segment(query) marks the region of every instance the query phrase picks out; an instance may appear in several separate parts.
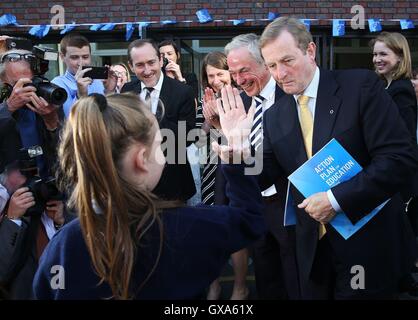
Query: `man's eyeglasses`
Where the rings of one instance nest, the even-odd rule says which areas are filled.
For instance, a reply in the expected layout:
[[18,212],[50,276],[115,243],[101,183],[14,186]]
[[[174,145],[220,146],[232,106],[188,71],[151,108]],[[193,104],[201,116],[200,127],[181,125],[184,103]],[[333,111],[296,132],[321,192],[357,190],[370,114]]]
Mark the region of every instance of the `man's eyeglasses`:
[[1,59],[1,63],[3,63],[7,61],[10,62],[16,62],[22,60],[24,60],[28,62],[32,62],[36,60],[36,56],[30,53],[20,54],[22,53],[9,53],[4,55],[3,56]]

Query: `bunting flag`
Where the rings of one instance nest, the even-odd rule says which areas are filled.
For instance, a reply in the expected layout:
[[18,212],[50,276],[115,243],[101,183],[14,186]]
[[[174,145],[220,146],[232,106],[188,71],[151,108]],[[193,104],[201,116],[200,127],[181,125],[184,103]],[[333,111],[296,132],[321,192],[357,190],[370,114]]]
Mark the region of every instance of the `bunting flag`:
[[310,29],[311,21],[307,19],[300,19],[300,20],[305,26],[308,31],[310,31]]
[[106,24],[100,28],[100,31],[110,31],[114,29],[115,27],[115,23],[108,23]]
[[207,9],[202,9],[197,11],[196,10],[196,14],[199,22],[201,23],[205,23],[212,22],[213,20],[212,16],[210,14]]
[[281,14],[273,12],[269,12],[267,18],[270,21],[272,21],[281,16],[279,15]]
[[147,28],[150,23],[148,22],[141,22],[137,25],[139,26],[138,31],[138,35],[141,40],[143,37],[144,30]]
[[[78,27],[87,27],[92,31],[108,31],[112,30],[119,25],[125,25],[126,31],[125,39],[129,42],[135,30],[136,24],[138,24],[138,35],[141,39],[146,28],[151,24],[156,24],[168,25],[180,23],[192,23],[196,21],[190,20],[179,21],[173,20],[162,20],[160,21],[121,22],[115,23],[84,23],[78,24],[74,22],[70,24],[58,25],[53,25],[64,29],[59,32],[63,35]],[[245,18],[221,20],[214,20],[208,10],[204,8],[196,11],[196,15],[200,23],[219,22],[229,22],[236,26],[249,22],[262,21],[271,21],[281,16],[276,12],[268,12],[267,18],[261,18],[255,19]],[[50,32],[51,25],[19,25],[14,15],[7,13],[0,16],[0,27],[14,26],[18,28],[30,28],[29,33],[40,38],[44,37]],[[399,22],[401,30],[415,29],[414,20],[408,19],[368,19],[369,31],[373,33],[382,31],[382,21]],[[311,21],[332,21],[332,36],[337,37],[344,36],[346,32],[345,25],[351,19],[300,19],[310,32]]]
[[48,34],[51,27],[50,25],[38,25],[33,27],[29,30],[29,34],[30,34],[39,38],[43,38],[44,37]]
[[333,26],[332,35],[335,37],[341,36],[345,35],[345,22],[344,20],[334,19],[333,22]]
[[233,20],[233,25],[235,26],[243,24],[246,22],[246,19],[236,19],[238,20]]
[[18,25],[15,16],[11,14],[5,14],[0,17],[0,27],[11,25],[15,25],[16,26]]
[[382,27],[381,24],[380,19],[368,19],[369,29],[370,32],[378,32],[382,31]]
[[133,33],[135,29],[135,25],[132,23],[127,23],[126,26],[126,35],[125,37],[126,41],[129,41],[132,36]]
[[93,24],[89,29],[92,31],[97,31],[101,29],[104,25],[105,24]]
[[400,25],[402,30],[413,29],[415,28],[414,24],[413,24],[412,20],[407,19],[404,19],[400,20]]
[[61,30],[60,34],[62,35],[67,33],[71,31],[76,28],[76,25],[74,21],[72,24],[66,24],[63,30]]

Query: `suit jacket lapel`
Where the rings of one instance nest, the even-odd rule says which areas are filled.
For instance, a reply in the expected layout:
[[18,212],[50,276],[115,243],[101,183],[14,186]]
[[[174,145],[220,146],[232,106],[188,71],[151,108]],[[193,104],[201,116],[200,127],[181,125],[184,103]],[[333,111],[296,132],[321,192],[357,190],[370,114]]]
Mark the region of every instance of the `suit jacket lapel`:
[[281,97],[285,95],[284,91],[276,84],[275,91],[275,102],[279,100]]
[[[286,143],[286,149],[288,156],[295,160],[296,167],[290,170],[295,170],[307,160],[306,152],[304,147],[304,143],[299,120],[298,116],[296,103],[292,95],[284,95],[278,102],[278,118],[277,122],[280,127],[281,135],[283,138],[288,137],[292,143]],[[293,161],[288,162],[293,164]]]
[[[159,97],[164,104],[164,106],[168,106],[170,97],[170,95],[172,100],[174,96],[175,98],[176,93],[174,92],[170,92],[170,84],[167,79],[167,76],[164,76],[160,94]],[[162,73],[161,76],[163,76]]]
[[320,78],[316,103],[314,121],[314,127],[312,149],[312,153],[314,154],[318,151],[327,143],[328,143],[332,136],[332,132],[341,103],[341,99],[335,95],[339,85],[337,84],[329,71],[320,69]]

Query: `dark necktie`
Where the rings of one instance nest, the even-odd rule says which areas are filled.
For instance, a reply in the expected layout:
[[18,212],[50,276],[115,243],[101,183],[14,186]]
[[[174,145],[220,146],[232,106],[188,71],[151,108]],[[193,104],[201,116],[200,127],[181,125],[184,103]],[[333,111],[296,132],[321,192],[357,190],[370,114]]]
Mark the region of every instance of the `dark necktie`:
[[253,125],[250,134],[250,140],[251,144],[255,149],[256,150],[259,148],[262,143],[263,139],[263,114],[262,103],[265,99],[265,98],[259,95],[254,97],[255,103],[256,101],[255,108],[255,112],[254,116]]
[[148,106],[151,111],[152,111],[152,105],[151,96],[151,92],[155,89],[152,87],[145,87],[146,92],[145,101],[146,105]]

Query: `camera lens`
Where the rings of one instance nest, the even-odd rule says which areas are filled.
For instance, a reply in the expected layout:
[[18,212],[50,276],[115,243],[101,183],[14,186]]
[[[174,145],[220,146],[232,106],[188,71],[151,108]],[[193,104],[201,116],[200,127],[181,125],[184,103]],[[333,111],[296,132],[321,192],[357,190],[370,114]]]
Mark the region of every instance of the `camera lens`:
[[48,82],[42,82],[44,83],[38,85],[38,89],[37,94],[42,97],[49,103],[56,105],[62,105],[67,99],[67,92],[62,88],[52,83]]
[[53,90],[51,94],[51,103],[58,105],[62,105],[67,99],[67,94],[65,90],[61,88],[57,88]]

